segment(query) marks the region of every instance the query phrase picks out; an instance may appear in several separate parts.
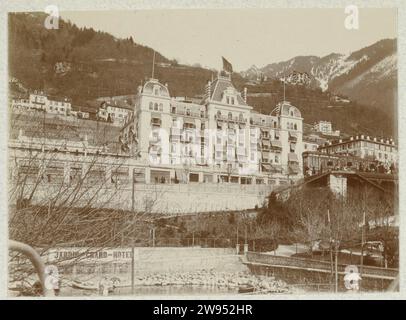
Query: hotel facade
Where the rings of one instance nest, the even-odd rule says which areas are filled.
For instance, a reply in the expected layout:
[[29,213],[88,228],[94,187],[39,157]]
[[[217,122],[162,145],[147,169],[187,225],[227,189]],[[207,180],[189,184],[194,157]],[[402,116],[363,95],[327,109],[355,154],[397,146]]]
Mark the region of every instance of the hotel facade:
[[234,86],[229,75],[219,74],[215,80],[207,83],[202,101],[198,103],[170,97],[169,85],[160,83],[157,79],[151,79],[138,88],[138,93],[135,99],[134,116],[121,130],[120,141],[127,152],[146,166],[145,181],[153,183],[187,183],[191,182],[212,183],[227,182],[245,184],[275,184],[293,182],[302,177],[303,121],[299,109],[286,101],[279,103],[270,115],[257,113],[247,103],[247,89],[240,93]]

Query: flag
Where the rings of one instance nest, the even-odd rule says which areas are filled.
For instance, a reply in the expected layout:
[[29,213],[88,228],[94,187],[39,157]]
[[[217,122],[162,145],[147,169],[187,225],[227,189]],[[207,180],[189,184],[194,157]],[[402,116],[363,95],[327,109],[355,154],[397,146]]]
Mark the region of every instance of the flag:
[[223,57],[222,56],[223,66],[223,70],[230,73],[233,73],[233,69],[232,65],[228,60]]

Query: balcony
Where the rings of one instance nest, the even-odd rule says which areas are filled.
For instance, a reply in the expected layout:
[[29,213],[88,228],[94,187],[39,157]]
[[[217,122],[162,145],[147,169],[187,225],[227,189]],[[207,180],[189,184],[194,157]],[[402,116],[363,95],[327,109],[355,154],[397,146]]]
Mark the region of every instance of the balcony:
[[152,118],[151,121],[151,125],[156,127],[160,127],[162,122],[161,119],[157,118]]
[[298,138],[297,135],[297,133],[293,132],[289,132],[289,141],[296,142]]

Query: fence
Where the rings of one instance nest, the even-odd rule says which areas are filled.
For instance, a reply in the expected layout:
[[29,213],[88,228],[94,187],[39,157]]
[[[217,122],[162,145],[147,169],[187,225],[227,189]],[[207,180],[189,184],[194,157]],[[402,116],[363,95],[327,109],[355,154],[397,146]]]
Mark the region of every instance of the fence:
[[[276,256],[268,254],[252,252],[247,252],[247,259],[248,263],[256,263],[289,268],[302,269],[311,271],[326,272],[331,272],[331,263],[327,261],[323,261],[306,259],[287,257],[280,256]],[[382,268],[367,266],[362,266],[362,272],[363,277],[395,279],[400,270],[387,268]],[[345,269],[348,265],[338,264],[338,272],[345,275]],[[361,270],[361,266],[357,266],[359,271]]]

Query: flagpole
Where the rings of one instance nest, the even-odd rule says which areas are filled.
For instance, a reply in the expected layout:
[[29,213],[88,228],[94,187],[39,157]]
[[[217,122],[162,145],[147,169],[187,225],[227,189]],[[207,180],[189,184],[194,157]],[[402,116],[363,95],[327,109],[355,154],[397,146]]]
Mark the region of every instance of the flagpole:
[[152,72],[152,78],[154,78],[154,71],[155,57],[155,49],[153,52],[153,57]]
[[284,86],[284,95],[283,98],[284,96],[283,101],[284,103],[286,100],[286,76],[284,73],[284,82],[283,80]]

